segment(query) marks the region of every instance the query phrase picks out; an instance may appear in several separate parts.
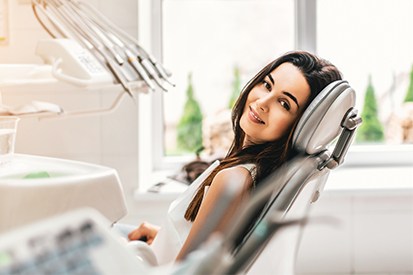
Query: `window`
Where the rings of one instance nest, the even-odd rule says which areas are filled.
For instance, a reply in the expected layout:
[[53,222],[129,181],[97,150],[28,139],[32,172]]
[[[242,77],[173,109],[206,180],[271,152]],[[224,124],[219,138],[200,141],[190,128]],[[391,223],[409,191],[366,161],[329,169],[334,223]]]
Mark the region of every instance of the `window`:
[[413,142],[413,136],[404,135],[401,122],[396,121],[397,112],[401,109],[410,83],[410,74],[413,64],[413,34],[408,26],[413,26],[413,18],[410,12],[413,8],[413,2],[409,0],[399,1],[396,6],[392,0],[365,0],[361,1],[353,0],[317,0],[317,51],[322,56],[328,56],[344,72],[345,76],[358,93],[358,109],[362,110],[365,99],[365,92],[370,82],[374,90],[377,102],[379,121],[383,127],[384,136],[381,142],[395,144]]
[[390,120],[392,112],[399,110],[409,84],[413,60],[413,35],[409,30],[413,20],[409,13],[413,7],[413,2],[409,0],[398,1],[397,6],[390,0],[286,0],[234,0],[230,1],[208,0],[156,0],[152,5],[155,10],[158,34],[154,41],[154,45],[161,45],[157,53],[167,68],[173,72],[176,88],[167,93],[157,94],[154,105],[157,110],[162,109],[162,114],[158,111],[154,122],[155,132],[154,157],[153,161],[155,169],[168,167],[168,163],[180,163],[194,159],[194,152],[180,149],[177,141],[179,122],[182,117],[190,75],[194,95],[199,105],[204,119],[219,119],[217,113],[227,108],[236,80],[241,83],[241,87],[264,65],[279,55],[294,48],[305,49],[316,52],[338,66],[357,93],[357,107],[360,113],[363,111],[364,96],[370,80],[376,96],[379,111],[377,117],[383,128],[383,140],[361,142],[352,146],[346,160],[346,164],[369,164],[400,163],[404,164],[413,162],[413,145],[408,145],[411,141],[395,138],[395,127],[401,132],[401,126]]
[[[208,121],[214,121],[214,124],[222,122],[220,132],[227,131],[232,134],[230,123],[230,106],[231,96],[237,96],[244,84],[262,67],[276,57],[294,47],[294,2],[281,0],[277,1],[236,0],[232,1],[207,0],[163,0],[162,5],[162,55],[165,66],[173,72],[176,87],[167,93],[163,94],[164,122],[164,156],[178,156],[189,155],[193,158],[196,150],[203,145],[209,153],[214,153],[229,145],[231,137],[218,139],[215,135],[215,128],[210,130]],[[202,115],[202,121],[204,142],[192,140],[198,138],[201,122],[193,122],[198,123],[198,127],[186,127],[182,123],[183,116],[191,116],[183,110],[187,99],[187,91],[190,84],[192,85],[194,99],[193,108],[198,104],[200,112],[192,114],[192,120],[197,120],[196,116]],[[190,131],[191,135],[185,135],[186,131]],[[185,139],[180,135],[183,131]],[[228,122],[225,126],[224,120]]]
[[[357,139],[351,151],[359,155],[356,160],[359,164],[374,163],[397,162],[402,163],[407,161],[412,162],[413,151],[410,145],[413,141],[413,98],[408,102],[404,102],[410,85],[413,85],[413,34],[410,29],[413,24],[413,19],[410,12],[413,8],[413,2],[409,0],[398,1],[396,6],[392,0],[317,0],[317,12],[316,29],[317,53],[321,56],[325,56],[338,66],[357,93],[357,109],[364,114],[363,129],[359,129]],[[374,92],[377,105],[377,114],[368,114],[369,108],[373,103],[371,95],[366,97],[367,88]],[[368,115],[375,115],[374,119],[367,118]],[[361,157],[360,153],[366,154]],[[413,87],[411,92],[413,97]]]

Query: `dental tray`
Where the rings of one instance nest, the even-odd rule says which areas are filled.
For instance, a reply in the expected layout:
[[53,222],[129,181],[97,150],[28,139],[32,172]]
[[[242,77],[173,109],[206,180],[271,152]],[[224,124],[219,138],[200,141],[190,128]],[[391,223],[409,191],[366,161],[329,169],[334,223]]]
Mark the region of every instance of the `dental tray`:
[[126,215],[126,205],[121,183],[116,170],[108,167],[83,162],[54,158],[30,155],[14,154],[12,162],[0,165],[0,232],[12,229],[46,217],[59,214],[74,209],[82,207],[90,207],[97,210],[113,223]]

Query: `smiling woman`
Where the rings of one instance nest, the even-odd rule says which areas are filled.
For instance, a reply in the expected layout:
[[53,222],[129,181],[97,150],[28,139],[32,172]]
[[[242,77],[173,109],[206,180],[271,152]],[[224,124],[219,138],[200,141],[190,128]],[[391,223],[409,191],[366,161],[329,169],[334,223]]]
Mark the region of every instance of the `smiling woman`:
[[[219,165],[202,184],[193,200],[186,211],[185,218],[192,221],[195,219],[204,195],[205,187],[211,185],[216,175],[228,168],[243,164],[253,164],[255,168],[253,181],[259,182],[267,176],[288,159],[294,156],[295,152],[290,151],[291,138],[299,118],[309,104],[325,86],[334,81],[343,78],[337,68],[329,62],[310,53],[302,51],[288,52],[270,63],[251,79],[243,89],[232,111],[232,123],[234,131],[234,139],[226,156]],[[285,96],[285,92],[289,93],[300,103],[293,109],[287,110],[284,104],[292,104],[293,100],[289,97]],[[273,80],[272,85],[267,82],[270,74]]]
[[261,83],[252,89],[248,96],[245,106],[243,116],[241,117],[240,124],[246,135],[245,141],[245,145],[274,141],[282,137],[286,131],[293,123],[302,110],[298,106],[305,106],[310,96],[310,88],[300,70],[290,63],[284,63],[267,75]]
[[[154,238],[153,244],[159,263],[165,263],[175,260],[182,260],[191,248],[190,244],[202,230],[211,215],[217,206],[220,195],[225,188],[236,188],[237,192],[230,204],[225,209],[224,217],[233,215],[236,210],[263,181],[267,177],[288,160],[297,155],[296,151],[292,149],[292,137],[299,119],[308,105],[328,84],[341,79],[341,75],[337,68],[327,61],[305,51],[293,51],[285,54],[271,62],[256,74],[244,87],[232,110],[232,121],[234,136],[230,149],[220,163],[215,163],[200,176],[168,209],[169,218],[157,237],[158,228],[148,225],[142,225],[130,233],[131,240],[138,240],[144,237]],[[217,226],[218,231],[226,227],[225,218]],[[166,253],[166,247],[170,248]]]

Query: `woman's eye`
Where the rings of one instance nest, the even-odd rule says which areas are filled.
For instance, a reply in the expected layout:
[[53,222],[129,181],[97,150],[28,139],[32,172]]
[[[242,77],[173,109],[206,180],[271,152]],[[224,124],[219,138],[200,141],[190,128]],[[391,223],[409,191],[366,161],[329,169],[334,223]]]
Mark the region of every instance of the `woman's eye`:
[[266,81],[264,79],[263,84],[263,86],[269,91],[271,91],[271,87],[272,88],[270,84]]
[[291,108],[290,105],[285,101],[280,101],[280,103],[284,109],[285,108],[288,112]]

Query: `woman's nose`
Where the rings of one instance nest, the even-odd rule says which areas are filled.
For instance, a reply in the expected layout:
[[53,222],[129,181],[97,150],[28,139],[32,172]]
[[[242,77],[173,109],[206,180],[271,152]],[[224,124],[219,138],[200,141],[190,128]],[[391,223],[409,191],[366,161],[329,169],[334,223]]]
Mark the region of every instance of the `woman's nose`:
[[268,93],[267,95],[263,96],[258,99],[257,98],[256,104],[258,109],[263,112],[268,112],[269,108],[269,102],[271,101],[271,97]]

